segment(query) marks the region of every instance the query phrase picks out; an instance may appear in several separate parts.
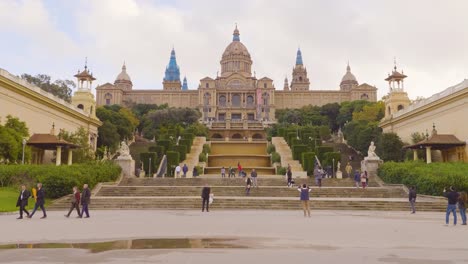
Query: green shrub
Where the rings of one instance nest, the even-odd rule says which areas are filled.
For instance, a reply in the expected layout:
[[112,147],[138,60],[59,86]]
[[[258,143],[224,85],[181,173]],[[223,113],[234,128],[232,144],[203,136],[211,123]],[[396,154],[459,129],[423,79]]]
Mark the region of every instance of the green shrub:
[[307,171],[307,174],[312,176],[314,167],[315,161],[315,153],[313,152],[303,152],[302,155],[302,166],[305,171]]
[[275,145],[271,144],[268,144],[267,149],[267,153],[270,154],[271,154],[271,153],[276,151]]
[[[140,154],[140,161],[143,162],[143,170],[146,172],[147,176],[151,177],[150,173],[152,174],[157,172],[157,167],[158,169],[159,164],[158,160],[160,161],[161,158],[158,159],[158,157],[157,153],[155,152],[145,152]],[[151,159],[151,164],[150,161],[150,157]],[[151,167],[151,171],[150,169]]]
[[176,151],[168,151],[166,152],[167,160],[167,168],[169,178],[174,176],[174,170],[176,166],[180,164],[180,153]]
[[195,166],[196,172],[197,170],[198,176],[199,176],[203,174],[203,168],[200,166]]
[[157,143],[158,146],[163,146],[165,151],[168,151],[170,149],[171,145],[172,145],[170,140],[166,139],[160,139],[162,140],[158,140]]
[[285,167],[277,166],[277,175],[285,175],[287,170],[287,168]]
[[282,137],[286,137],[285,136],[286,129],[282,127],[280,128],[278,128],[278,136]]
[[186,147],[186,151],[188,154],[191,150],[191,148],[192,144],[190,139],[182,139],[180,140],[179,141],[179,145],[181,145]]
[[186,159],[187,147],[184,145],[177,145],[179,146],[175,146],[175,151],[178,152],[179,152],[180,162],[184,161]]
[[292,146],[293,144],[293,140],[296,139],[297,139],[297,133],[295,132],[289,132],[287,135],[287,136],[286,140],[289,146]]
[[302,153],[307,151],[307,146],[305,145],[293,145],[292,148],[293,159],[302,162],[301,157],[302,157]]
[[333,147],[322,146],[318,146],[317,148],[316,146],[317,151],[317,155],[319,160],[321,161],[319,162],[323,162],[325,158],[325,153],[330,152],[334,152]]
[[207,157],[206,153],[203,152],[199,154],[199,162],[205,162],[207,161]]
[[194,138],[195,140],[195,135],[193,133],[189,132],[186,132],[181,135],[183,140],[184,139],[185,139],[190,141],[190,145],[194,144],[193,143]]
[[[334,159],[334,163],[335,169],[339,160],[341,163],[341,153],[339,152],[326,152],[324,155],[324,160],[322,161],[322,165],[325,166],[332,166],[333,161]],[[336,169],[334,170],[336,171]]]
[[468,192],[468,163],[434,163],[428,164],[421,162],[405,162],[401,163],[393,162],[386,162],[379,167],[378,174],[384,182],[395,184],[403,184],[409,186],[415,186],[418,193],[430,195],[442,195],[443,189],[453,186],[459,191],[463,191]]
[[206,154],[212,153],[211,152],[211,148],[209,144],[205,144],[204,143],[202,152]]
[[271,156],[272,163],[280,163],[281,161],[281,155],[280,157],[279,153],[275,152],[273,152],[272,151]]
[[99,182],[104,182],[115,181],[121,173],[121,168],[117,165],[111,162],[93,162],[91,163],[75,164],[70,166],[40,165],[0,165],[0,182],[3,187],[10,186],[16,186],[22,184],[27,184],[29,188],[39,182],[43,184],[47,198],[57,198],[72,192],[72,187],[77,185],[80,189],[86,183],[91,189]]

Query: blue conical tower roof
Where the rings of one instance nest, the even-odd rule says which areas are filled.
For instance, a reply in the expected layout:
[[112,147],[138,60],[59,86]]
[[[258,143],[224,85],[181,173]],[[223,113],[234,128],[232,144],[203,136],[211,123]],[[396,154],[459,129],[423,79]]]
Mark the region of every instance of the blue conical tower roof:
[[185,76],[183,80],[182,90],[188,90],[187,78]]
[[302,54],[300,49],[298,49],[296,59],[296,65],[303,65]]
[[177,64],[176,58],[175,51],[176,50],[172,49],[169,63],[167,67],[166,66],[164,81],[180,81],[180,72],[179,67]]

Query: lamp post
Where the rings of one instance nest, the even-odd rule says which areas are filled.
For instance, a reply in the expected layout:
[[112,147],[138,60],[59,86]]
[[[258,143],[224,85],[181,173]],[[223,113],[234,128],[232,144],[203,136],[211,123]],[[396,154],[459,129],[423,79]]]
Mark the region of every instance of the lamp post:
[[332,162],[332,173],[331,177],[334,178],[334,167],[335,163],[334,165],[335,160],[333,157]]
[[148,169],[149,173],[149,177],[151,177],[151,156],[149,159],[149,168]]
[[25,150],[25,146],[27,142],[25,138],[23,138],[22,141],[22,164],[24,165]]

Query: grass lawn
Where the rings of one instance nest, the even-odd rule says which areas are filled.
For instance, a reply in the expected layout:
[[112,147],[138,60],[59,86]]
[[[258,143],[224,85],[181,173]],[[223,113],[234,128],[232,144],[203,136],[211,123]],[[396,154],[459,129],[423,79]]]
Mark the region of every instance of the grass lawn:
[[[17,189],[9,187],[1,187],[0,190],[0,212],[7,212],[18,211],[20,207],[16,207],[16,203],[18,198],[19,193],[19,189]],[[27,206],[28,211],[32,210],[34,206],[34,199],[30,198],[28,202],[28,208]],[[46,207],[50,200],[46,198]]]

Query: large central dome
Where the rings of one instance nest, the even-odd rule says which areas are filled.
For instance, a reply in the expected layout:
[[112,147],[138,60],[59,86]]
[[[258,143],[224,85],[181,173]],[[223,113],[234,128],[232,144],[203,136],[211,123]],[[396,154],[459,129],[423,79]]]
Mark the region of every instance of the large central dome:
[[226,77],[234,73],[239,73],[247,77],[251,77],[251,68],[252,62],[250,54],[245,46],[240,42],[239,31],[236,25],[233,35],[233,40],[226,48],[222,56],[221,63],[221,76]]

